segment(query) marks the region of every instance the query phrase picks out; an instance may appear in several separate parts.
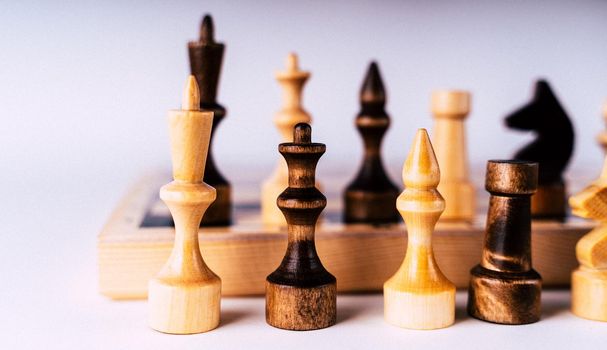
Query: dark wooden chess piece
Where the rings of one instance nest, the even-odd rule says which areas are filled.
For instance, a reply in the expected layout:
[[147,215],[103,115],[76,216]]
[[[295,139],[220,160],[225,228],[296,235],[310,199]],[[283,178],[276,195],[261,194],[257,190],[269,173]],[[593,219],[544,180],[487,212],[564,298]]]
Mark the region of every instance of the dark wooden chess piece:
[[288,245],[286,253],[279,267],[266,278],[266,322],[274,327],[291,330],[312,330],[328,327],[336,323],[336,279],[323,266],[316,252],[314,236],[316,221],[326,205],[326,198],[315,186],[315,174],[316,164],[327,148],[323,143],[311,143],[311,127],[303,122],[295,125],[293,142],[279,144],[279,151],[287,161],[289,176],[289,187],[277,198],[277,205],[285,216],[288,227]]
[[530,102],[506,117],[506,125],[510,128],[520,130],[533,130],[537,135],[535,140],[517,152],[513,158],[520,160],[537,162],[539,166],[538,189],[532,199],[531,209],[533,218],[546,219],[563,219],[566,215],[566,186],[562,175],[572,155],[574,144],[574,133],[571,121],[555,96],[547,82],[543,80],[536,81],[534,96]]
[[538,321],[541,313],[541,277],[531,266],[531,197],[537,188],[538,170],[538,163],[519,161],[499,161],[493,160],[488,162],[485,188],[491,195],[489,205],[481,263],[471,270],[468,300],[468,312],[471,316],[486,321],[503,324],[526,324]]
[[373,61],[369,67],[360,92],[361,110],[356,118],[356,126],[363,138],[365,150],[362,165],[356,177],[348,186],[344,194],[344,221],[348,223],[368,223],[377,224],[398,222],[400,218],[395,206],[396,199],[399,194],[399,190],[388,177],[383,166],[380,153],[382,139],[390,124],[390,119],[384,108],[386,101],[386,96],[384,87],[377,64]]
[[188,43],[191,74],[195,76],[200,90],[200,107],[202,111],[210,111],[214,113],[211,135],[211,141],[206,162],[204,177],[205,181],[217,190],[217,199],[208,209],[201,222],[201,226],[225,226],[231,224],[231,186],[218,170],[215,164],[212,150],[213,136],[219,124],[225,116],[227,110],[216,101],[217,91],[224,50],[224,44],[215,42],[213,21],[210,15],[205,15],[201,25],[199,40]]

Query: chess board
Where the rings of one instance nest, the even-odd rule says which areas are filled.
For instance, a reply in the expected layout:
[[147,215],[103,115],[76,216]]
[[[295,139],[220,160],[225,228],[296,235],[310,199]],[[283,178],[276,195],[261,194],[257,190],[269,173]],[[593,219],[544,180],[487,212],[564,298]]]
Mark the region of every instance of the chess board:
[[[167,208],[158,197],[158,188],[169,181],[169,175],[146,176],[137,182],[114,211],[98,238],[99,290],[103,295],[116,299],[146,298],[148,280],[158,272],[170,254],[174,236],[172,220]],[[316,240],[318,252],[326,268],[337,277],[339,293],[380,292],[385,281],[397,270],[405,255],[407,237],[405,224],[375,226],[369,225],[346,225],[341,223],[341,201],[338,193],[327,193],[329,203],[317,227]],[[222,294],[228,296],[263,295],[265,286],[265,279],[279,264],[285,252],[287,241],[286,228],[262,226],[259,215],[259,205],[253,193],[248,200],[237,200],[234,204],[234,224],[229,227],[205,227],[200,229],[200,246],[205,262],[222,278]],[[572,218],[567,222],[534,221],[532,225],[533,265],[543,277],[543,287],[564,287],[569,285],[571,272],[578,265],[575,255],[575,246],[579,238],[595,226],[592,222]],[[444,274],[460,288],[466,288],[469,280],[469,270],[480,261],[486,209],[481,207],[476,221],[472,223],[438,223],[433,237],[435,256]]]

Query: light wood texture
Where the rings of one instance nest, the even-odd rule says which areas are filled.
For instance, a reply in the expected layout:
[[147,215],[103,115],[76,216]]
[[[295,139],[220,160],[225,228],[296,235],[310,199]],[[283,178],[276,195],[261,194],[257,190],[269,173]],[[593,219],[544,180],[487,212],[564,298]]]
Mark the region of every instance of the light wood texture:
[[432,141],[441,171],[441,179],[438,190],[446,201],[446,207],[439,220],[458,220],[470,222],[474,219],[476,212],[476,196],[474,187],[469,178],[468,154],[466,144],[466,136],[464,122],[470,111],[471,96],[469,92],[452,90],[433,91],[431,99],[431,108],[434,118],[434,125],[432,135]]
[[200,222],[206,210],[216,197],[216,190],[203,182],[203,177],[213,118],[212,112],[200,112],[200,93],[194,76],[190,76],[183,96],[182,110],[169,111],[169,124],[174,181],[160,188],[160,197],[169,208],[175,223],[175,240],[172,252],[167,262],[156,276],[149,283],[149,323],[152,328],[165,333],[180,334],[201,333],[215,328],[219,325],[220,309],[221,281],[207,266],[203,260],[200,252],[198,236]]
[[207,155],[204,176],[205,182],[215,188],[217,195],[215,200],[205,212],[202,222],[202,226],[226,226],[231,223],[232,207],[231,186],[227,179],[221,174],[215,163],[213,155],[213,143],[214,135],[221,121],[225,118],[226,110],[216,99],[225,45],[215,41],[214,33],[215,31],[212,17],[208,14],[203,17],[200,29],[199,39],[188,43],[188,49],[191,74],[195,76],[200,90],[200,107],[201,111],[213,112],[213,122]]
[[[151,212],[163,218],[171,217],[166,207],[158,198],[158,188],[168,179],[165,173],[159,172],[141,178],[124,197],[109,219],[98,238],[99,290],[103,295],[117,299],[147,298],[147,283],[160,269],[169,257],[174,239],[174,228],[167,226],[141,226],[145,216]],[[381,291],[383,284],[398,268],[403,260],[407,243],[406,227],[402,224],[376,226],[359,224],[345,225],[341,223],[340,187],[331,183],[343,183],[343,179],[328,177],[327,184],[328,205],[324,212],[325,220],[316,227],[316,247],[324,265],[339,281],[338,292],[358,292]],[[260,222],[257,186],[253,183],[244,186],[244,197],[235,201],[235,224],[229,227],[203,227],[199,232],[200,245],[206,264],[222,278],[222,294],[226,296],[243,295],[264,295],[266,277],[281,262],[287,246],[287,233],[277,228],[268,228]],[[567,222],[533,221],[532,250],[534,268],[542,275],[544,286],[561,287],[569,285],[572,271],[579,265],[575,257],[575,245],[581,237],[595,227],[595,223],[571,217]],[[437,262],[446,276],[460,288],[468,287],[471,268],[479,263],[483,244],[485,211],[471,224],[464,223],[438,222],[433,237],[433,246]],[[477,202],[483,204],[488,201],[484,199]]]
[[336,278],[324,268],[316,251],[315,242],[315,225],[320,214],[326,206],[326,198],[315,186],[315,172],[317,163],[326,150],[325,144],[311,142],[311,127],[303,122],[294,127],[293,142],[279,144],[279,150],[288,164],[289,178],[288,188],[279,195],[277,203],[285,217],[288,225],[288,243],[285,255],[279,267],[266,278],[266,322],[274,327],[291,330],[312,330],[324,328],[334,325],[336,321]]
[[432,244],[432,235],[437,221],[445,208],[445,201],[436,189],[440,180],[440,170],[429,138],[425,129],[420,129],[417,133],[412,147],[403,168],[403,180],[406,188],[397,199],[396,205],[408,228],[408,244],[405,258],[400,268],[384,285],[384,314],[386,321],[396,326],[414,329],[434,329],[447,327],[454,323],[455,309],[455,285],[444,276],[435,260]]
[[576,253],[580,266],[572,273],[572,310],[577,316],[598,321],[607,321],[607,160],[606,158],[601,176],[590,185],[570,198],[569,202],[574,214],[581,217],[593,219],[600,222],[599,226],[580,239],[576,247]]
[[[283,90],[283,105],[281,109],[274,118],[274,122],[281,136],[283,143],[292,141],[293,128],[299,123],[310,123],[312,119],[310,115],[305,111],[302,105],[302,91],[305,84],[310,76],[309,72],[300,70],[298,60],[298,56],[294,53],[290,53],[287,58],[286,63],[286,69],[277,73],[276,78]],[[286,226],[286,222],[284,216],[278,208],[276,202],[278,197],[288,186],[288,169],[285,161],[281,157],[272,175],[263,183],[261,191],[261,213],[262,221],[265,225],[272,226]]]
[[502,160],[492,160],[487,163],[485,188],[491,194],[481,263],[472,269],[468,297],[468,312],[471,316],[485,321],[502,324],[525,324],[538,321],[541,314],[541,296],[542,280],[539,274],[532,268],[531,209],[531,197],[538,187],[538,164],[533,162]]

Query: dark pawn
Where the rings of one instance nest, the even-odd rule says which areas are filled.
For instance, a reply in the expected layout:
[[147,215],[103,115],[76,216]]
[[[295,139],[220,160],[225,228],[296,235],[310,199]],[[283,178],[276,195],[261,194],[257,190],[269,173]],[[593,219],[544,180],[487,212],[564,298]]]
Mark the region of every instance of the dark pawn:
[[537,189],[538,167],[537,163],[518,161],[488,161],[485,188],[491,193],[481,263],[472,269],[468,299],[468,313],[475,318],[490,322],[504,324],[525,324],[539,321],[541,312],[541,277],[531,266],[531,196]]
[[201,27],[199,40],[188,43],[191,74],[195,76],[200,90],[200,106],[202,111],[212,111],[214,115],[210,141],[204,176],[205,182],[216,189],[217,193],[216,199],[207,210],[201,222],[201,226],[228,226],[231,222],[231,186],[218,170],[215,164],[212,150],[213,136],[219,124],[225,116],[227,110],[216,101],[217,91],[224,50],[224,44],[215,42],[213,21],[210,15],[205,15]]
[[566,186],[562,175],[572,155],[574,144],[574,131],[569,118],[555,96],[547,82],[540,79],[536,84],[533,98],[529,103],[506,117],[506,125],[510,128],[518,130],[533,131],[538,135],[535,140],[517,152],[514,157],[518,160],[531,161],[539,163],[538,191],[532,198],[531,210],[534,218],[557,219],[563,219],[566,215],[567,201]]
[[362,165],[356,177],[348,186],[344,194],[345,207],[344,212],[344,221],[348,223],[367,223],[378,224],[399,222],[400,218],[395,203],[400,191],[387,176],[382,163],[380,150],[383,137],[390,124],[390,119],[384,108],[386,101],[384,86],[376,63],[371,62],[360,92],[361,110],[356,118],[356,126],[363,138],[365,150]]
[[279,144],[279,151],[287,162],[289,174],[289,187],[277,198],[277,205],[285,216],[288,227],[288,247],[281,264],[274,272],[267,277],[266,286],[266,320],[268,324],[278,328],[293,330],[312,330],[328,327],[336,323],[336,279],[323,266],[316,252],[314,237],[316,221],[326,205],[326,198],[315,186],[315,169],[318,161],[327,148],[321,143],[311,143],[311,129],[308,124],[300,123],[295,126],[293,142]]

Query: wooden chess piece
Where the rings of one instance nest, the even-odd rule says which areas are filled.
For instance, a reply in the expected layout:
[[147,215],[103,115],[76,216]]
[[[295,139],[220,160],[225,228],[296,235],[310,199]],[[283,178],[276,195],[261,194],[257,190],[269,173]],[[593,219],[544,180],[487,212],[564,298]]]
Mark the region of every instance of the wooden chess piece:
[[[290,53],[286,59],[286,71],[281,71],[276,74],[276,78],[283,89],[283,107],[275,116],[274,122],[282,137],[282,142],[284,143],[292,141],[293,128],[299,123],[311,123],[311,116],[302,108],[302,92],[304,85],[310,76],[310,72],[299,70],[298,59],[296,54]],[[275,226],[284,226],[287,224],[284,217],[276,205],[276,199],[284,190],[288,185],[288,172],[287,165],[283,159],[279,159],[278,163],[271,177],[264,182],[262,186],[261,197],[261,209],[262,221],[264,225]]]
[[169,208],[175,223],[175,242],[169,259],[156,277],[150,280],[148,289],[149,323],[152,328],[161,332],[176,334],[187,334],[205,332],[215,328],[219,325],[220,309],[221,279],[206,266],[201,256],[198,238],[200,222],[206,210],[216,197],[216,190],[203,182],[203,178],[212,125],[213,113],[200,111],[199,106],[200,95],[195,78],[190,76],[183,98],[182,109],[169,112],[169,121],[174,181],[160,188],[160,196]]
[[386,96],[383,83],[376,62],[372,62],[369,67],[360,92],[360,98],[361,110],[355,119],[356,126],[363,139],[365,148],[363,162],[361,167],[356,177],[348,186],[344,194],[344,222],[349,223],[365,223],[380,224],[398,222],[400,218],[394,204],[399,194],[399,190],[388,177],[383,166],[380,152],[382,139],[390,124],[390,119],[384,108],[386,101]]
[[600,178],[596,180],[589,186],[577,194],[571,197],[569,201],[573,214],[585,218],[589,218],[599,221],[598,227],[594,229],[579,240],[576,247],[576,256],[581,266],[572,273],[572,312],[577,316],[588,319],[602,321],[607,321],[607,160],[606,158]]
[[486,321],[503,324],[525,324],[539,321],[541,312],[541,277],[531,266],[531,197],[537,188],[538,170],[537,163],[512,160],[492,160],[488,162],[485,187],[491,193],[481,263],[471,270],[468,300],[468,312],[471,316]]
[[[597,136],[597,140],[599,144],[602,148],[605,154],[606,153],[607,155],[607,130],[606,132],[605,130],[600,132]],[[607,101],[606,101],[603,106],[603,117],[606,124],[607,124]]]
[[316,221],[326,205],[326,198],[315,186],[315,174],[316,164],[326,149],[324,144],[311,142],[311,129],[308,124],[300,123],[294,127],[293,142],[279,144],[279,151],[284,157],[288,165],[288,188],[278,196],[277,205],[285,216],[288,226],[288,245],[286,253],[279,267],[266,278],[266,322],[274,327],[291,330],[312,330],[328,327],[336,323],[336,279],[323,266],[316,252],[314,236]]
[[447,327],[453,324],[455,312],[455,285],[444,276],[435,260],[432,245],[432,235],[434,227],[445,207],[445,201],[436,189],[440,180],[440,170],[429,138],[425,129],[419,129],[403,169],[403,180],[406,188],[397,199],[396,206],[405,221],[408,232],[408,243],[405,259],[398,270],[384,285],[384,314],[386,321],[400,327],[415,329],[434,329]]
[[231,188],[230,184],[219,171],[215,164],[212,149],[213,137],[218,125],[224,118],[226,114],[226,109],[216,102],[217,90],[221,69],[224,50],[224,44],[216,42],[214,38],[214,28],[213,21],[210,15],[205,15],[201,25],[199,40],[188,43],[191,74],[195,76],[200,89],[200,110],[213,112],[213,127],[211,133],[211,139],[205,168],[204,179],[208,184],[216,189],[217,198],[206,211],[202,221],[202,226],[226,226],[231,224]]
[[528,131],[534,131],[537,135],[535,140],[517,152],[514,157],[518,160],[538,162],[539,166],[538,189],[531,201],[531,211],[533,218],[544,219],[557,219],[562,220],[566,215],[566,186],[562,175],[572,155],[574,144],[574,131],[569,118],[546,81],[542,80],[536,82],[534,96],[530,102],[506,117],[506,125],[510,128]]
[[474,187],[469,179],[468,168],[468,156],[466,146],[466,138],[464,122],[470,111],[470,93],[465,91],[455,91],[444,90],[433,92],[431,99],[431,110],[434,116],[434,124],[432,140],[441,171],[441,180],[438,189],[446,201],[446,207],[440,219],[444,220],[463,221],[470,222],[474,220],[476,196]]

